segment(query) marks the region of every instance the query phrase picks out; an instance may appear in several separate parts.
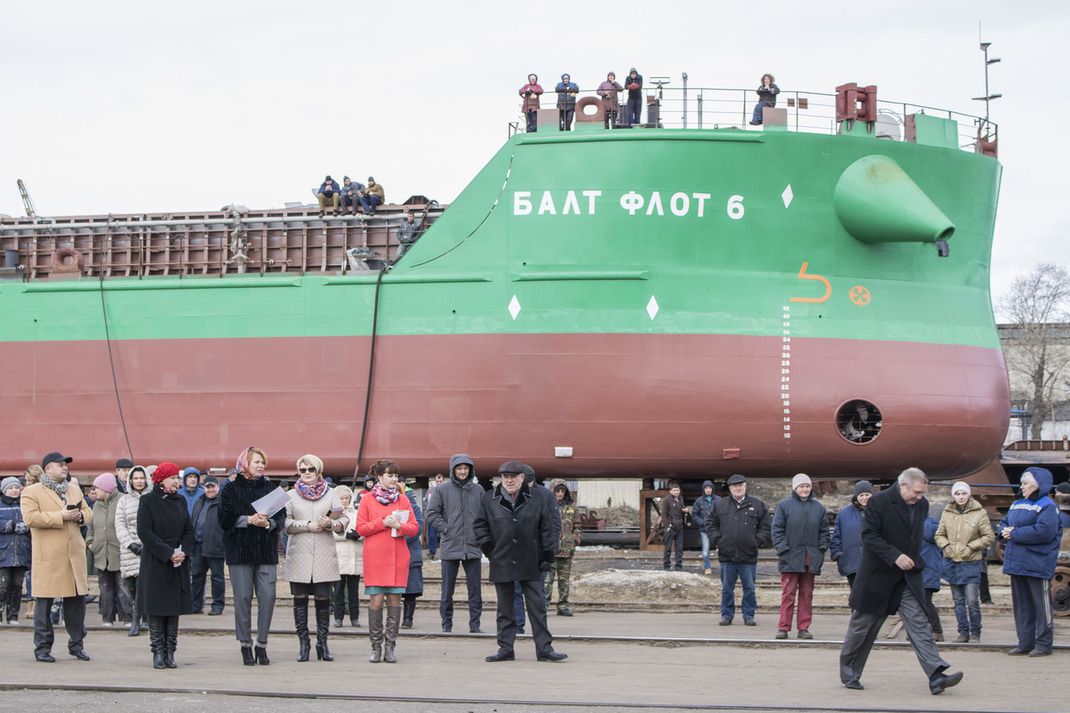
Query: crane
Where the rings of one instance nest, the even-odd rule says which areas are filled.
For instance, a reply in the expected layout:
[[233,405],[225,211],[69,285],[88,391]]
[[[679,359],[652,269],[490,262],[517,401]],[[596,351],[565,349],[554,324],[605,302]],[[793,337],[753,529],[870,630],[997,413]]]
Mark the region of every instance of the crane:
[[35,207],[32,200],[29,195],[24,183],[21,179],[17,179],[17,183],[27,217],[34,219],[38,218]]

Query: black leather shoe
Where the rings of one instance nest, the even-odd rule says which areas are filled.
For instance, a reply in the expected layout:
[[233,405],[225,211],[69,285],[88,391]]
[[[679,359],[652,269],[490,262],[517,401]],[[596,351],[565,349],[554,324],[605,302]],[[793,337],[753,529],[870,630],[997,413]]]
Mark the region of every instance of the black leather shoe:
[[537,661],[558,662],[567,659],[567,654],[561,653],[552,650],[545,654],[541,654],[537,656]]
[[949,675],[937,674],[930,682],[930,691],[933,695],[937,695],[941,693],[947,688],[955,686],[963,679],[963,672],[957,672]]
[[515,653],[512,651],[503,651],[499,650],[498,652],[485,658],[486,662],[494,662],[511,661],[515,660]]
[[856,680],[845,682],[844,686],[848,689],[855,690],[864,690],[864,686],[860,682]]
[[557,616],[572,617],[574,614],[568,609],[561,609],[557,611]]
[[1030,654],[1033,649],[1027,649],[1020,647],[1016,647],[1008,651],[1007,650],[1007,655],[1014,656],[1018,656]]
[[451,633],[452,629],[452,625],[450,624],[443,624],[441,628],[442,633]]
[[252,647],[242,646],[241,649],[243,664],[247,666],[253,666],[257,664],[254,656]]
[[35,654],[35,661],[41,662],[52,663],[56,661],[55,657],[48,653],[43,653],[39,654]]
[[91,657],[83,650],[78,650],[70,652],[71,655],[77,659],[84,661],[90,661]]
[[480,634],[484,633],[482,629],[480,627],[476,626],[474,627],[470,627],[470,633],[475,633]]
[[1038,657],[1049,656],[1053,653],[1051,651],[1035,649],[1033,651],[1029,652],[1028,657]]
[[745,618],[744,621],[745,626],[756,626],[756,620],[752,618]]
[[722,626],[728,626],[732,624],[732,619],[725,617],[723,617],[720,621],[719,625]]
[[270,661],[267,655],[266,648],[267,647],[255,646],[254,647],[256,662],[260,665],[269,665]]

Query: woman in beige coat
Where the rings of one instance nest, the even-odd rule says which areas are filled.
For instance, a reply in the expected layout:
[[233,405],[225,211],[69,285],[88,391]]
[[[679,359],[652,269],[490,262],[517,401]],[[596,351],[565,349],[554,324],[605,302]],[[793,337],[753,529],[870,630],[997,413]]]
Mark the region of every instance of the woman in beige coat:
[[339,565],[340,579],[333,588],[335,626],[341,629],[347,608],[347,598],[351,626],[359,627],[359,585],[362,574],[362,553],[363,545],[355,530],[356,510],[352,489],[343,485],[334,489],[344,506],[344,515],[349,521],[344,533],[334,533]]
[[329,488],[322,474],[323,464],[318,457],[307,453],[296,462],[299,476],[286,507],[285,531],[288,537],[285,566],[285,579],[289,581],[294,599],[294,617],[299,643],[298,661],[307,661],[310,649],[308,622],[308,596],[315,597],[317,639],[316,650],[318,660],[334,661],[327,644],[330,616],[329,596],[332,584],[340,579],[337,552],[333,533],[343,533],[350,520],[345,517],[343,505],[337,494]]
[[982,557],[995,538],[987,513],[976,499],[972,499],[970,485],[960,481],[952,486],[952,500],[942,513],[934,541],[945,557],[945,576],[951,587],[959,635],[957,642],[980,641],[981,617],[979,590]]

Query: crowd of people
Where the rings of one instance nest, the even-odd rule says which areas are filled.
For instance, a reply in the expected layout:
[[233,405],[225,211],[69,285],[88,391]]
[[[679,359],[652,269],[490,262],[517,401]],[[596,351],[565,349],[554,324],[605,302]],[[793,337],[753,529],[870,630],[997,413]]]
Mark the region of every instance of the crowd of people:
[[[595,91],[603,110],[605,127],[626,128],[641,124],[643,97],[643,78],[633,66],[624,79],[623,85],[617,81],[615,72],[609,71]],[[570,131],[573,124],[580,87],[566,72],[554,88],[558,113],[558,131]],[[531,73],[518,92],[521,98],[521,110],[526,122],[526,133],[538,132],[538,112],[544,90],[539,83],[537,74]],[[763,74],[757,91],[759,100],[755,106],[750,125],[760,125],[764,124],[764,107],[775,107],[780,88],[774,83],[773,74]],[[623,103],[620,98],[623,92],[627,93]],[[656,121],[650,115],[648,121]],[[321,197],[321,212],[324,205]]]
[[[280,542],[286,555],[283,577],[291,586],[298,661],[333,661],[328,642],[332,613],[335,627],[360,625],[360,583],[363,578],[372,662],[395,663],[399,628],[412,626],[416,600],[423,592],[423,534],[430,556],[440,560],[442,581],[439,611],[442,632],[453,631],[455,581],[463,568],[468,596],[468,632],[482,633],[482,557],[489,559],[489,579],[497,591],[497,650],[487,662],[513,661],[515,638],[530,624],[539,661],[560,661],[546,619],[556,581],[558,616],[573,616],[569,606],[571,564],[581,535],[573,495],[563,479],[542,487],[530,466],[513,460],[498,467],[499,483],[488,489],[477,480],[473,459],[463,452],[450,457],[449,474],[432,477],[422,508],[394,460],[377,460],[359,491],[329,482],[320,458],[309,453],[296,460],[297,479],[290,490],[266,478],[267,453],[249,446],[225,479],[167,462],[145,468],[120,458],[114,472],[95,477],[85,496],[67,468],[73,459],[52,451],[23,475],[0,481],[0,612],[10,624],[18,619],[25,584],[33,606],[35,659],[53,662],[54,624],[64,621],[69,655],[89,661],[84,645],[89,553],[96,571],[103,624],[127,623],[133,637],[147,624],[154,668],[174,668],[180,616],[195,613],[222,614],[226,605],[224,566],[229,574],[235,633],[243,665],[269,665],[268,636],[275,604]],[[772,509],[748,492],[744,475],[727,478],[728,497],[718,497],[710,480],[692,506],[685,506],[678,482],[661,501],[659,523],[664,523],[664,568],[681,570],[685,514],[701,529],[703,572],[712,574],[711,553],[717,551],[721,582],[720,626],[734,624],[736,581],[742,582],[742,623],[755,627],[758,550],[775,548],[783,592],[776,638],[786,639],[794,624],[799,639],[811,639],[812,594],[827,553],[849,585],[851,617],[841,653],[840,676],[845,687],[857,690],[872,645],[887,617],[897,614],[935,694],[959,683],[962,673],[952,673],[936,647],[944,634],[931,598],[944,580],[951,588],[959,642],[980,641],[985,555],[997,539],[1005,545],[1003,571],[1009,575],[1018,642],[1009,655],[1050,656],[1053,644],[1052,580],[1063,527],[1070,518],[1054,504],[1052,472],[1033,466],[1021,475],[1021,495],[996,528],[966,482],[954,483],[950,503],[930,508],[927,476],[916,468],[906,469],[893,486],[877,493],[868,481],[856,482],[851,502],[831,522],[806,473],[792,478],[791,493]]]

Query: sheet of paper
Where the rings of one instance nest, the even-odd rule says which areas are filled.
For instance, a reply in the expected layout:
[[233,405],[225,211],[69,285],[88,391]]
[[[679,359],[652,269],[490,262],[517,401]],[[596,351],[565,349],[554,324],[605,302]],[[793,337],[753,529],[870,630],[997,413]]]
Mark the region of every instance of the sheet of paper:
[[263,513],[271,517],[286,506],[290,499],[289,493],[280,488],[276,487],[275,489],[252,503],[256,513]]

